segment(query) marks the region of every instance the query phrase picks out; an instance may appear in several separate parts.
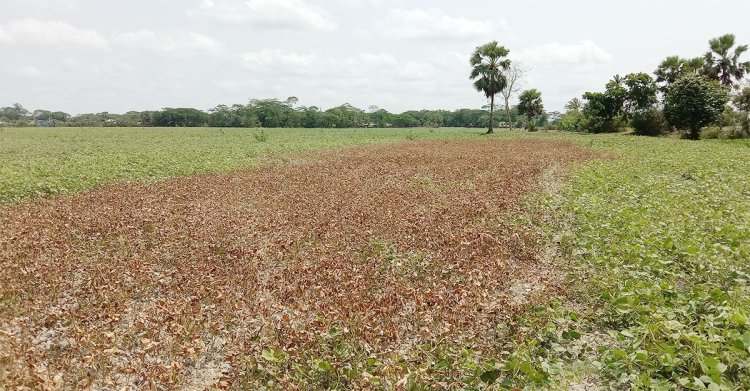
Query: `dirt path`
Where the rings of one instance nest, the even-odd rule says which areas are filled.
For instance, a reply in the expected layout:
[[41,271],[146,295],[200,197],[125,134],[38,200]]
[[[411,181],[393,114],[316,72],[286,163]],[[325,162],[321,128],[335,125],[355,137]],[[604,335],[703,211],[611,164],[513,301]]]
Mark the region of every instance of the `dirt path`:
[[539,264],[535,238],[522,227],[513,227],[508,218],[522,212],[519,201],[534,188],[536,179],[550,167],[594,157],[570,143],[530,141],[452,141],[361,147],[307,155],[304,160],[275,164],[229,174],[192,177],[153,183],[108,186],[91,192],[0,209],[0,380],[0,386],[110,389],[159,387],[193,389],[230,385],[238,377],[241,358],[258,356],[269,345],[291,352],[302,352],[333,326],[346,331],[375,353],[399,351],[428,341],[470,339],[489,342],[493,326],[510,318],[519,309],[510,287]]

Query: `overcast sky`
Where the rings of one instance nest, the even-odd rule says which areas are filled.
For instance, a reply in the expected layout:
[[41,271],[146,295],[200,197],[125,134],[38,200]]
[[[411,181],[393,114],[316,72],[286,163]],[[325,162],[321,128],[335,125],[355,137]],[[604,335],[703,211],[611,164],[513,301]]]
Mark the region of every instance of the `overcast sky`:
[[302,105],[328,108],[346,103],[365,109],[374,104],[387,110],[480,108],[486,102],[468,81],[468,58],[475,46],[496,39],[511,51],[510,57],[530,67],[525,87],[541,89],[547,110],[560,110],[566,101],[588,90],[603,89],[604,83],[616,73],[651,72],[666,55],[696,56],[706,52],[708,39],[729,32],[736,34],[740,43],[750,43],[750,1],[646,0],[614,1],[590,0],[509,1],[283,0],[0,0],[0,106],[18,102],[30,109],[62,110],[71,113],[160,109],[164,107],[194,107],[206,110],[219,104],[245,103],[252,98],[285,98],[296,95]]

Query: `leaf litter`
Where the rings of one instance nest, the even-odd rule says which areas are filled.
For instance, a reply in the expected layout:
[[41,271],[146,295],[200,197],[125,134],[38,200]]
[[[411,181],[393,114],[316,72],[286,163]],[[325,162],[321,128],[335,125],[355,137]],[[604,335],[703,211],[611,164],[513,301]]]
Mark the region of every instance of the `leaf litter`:
[[[546,170],[597,156],[566,141],[490,141],[411,142],[305,154],[301,164],[278,162],[226,174],[194,176],[146,184],[132,183],[113,185],[74,195],[0,208],[0,389],[189,389],[228,388],[252,381],[262,363],[291,362],[320,347],[321,336],[344,332],[362,347],[362,356],[374,357],[407,351],[417,345],[472,341],[478,349],[491,346],[498,324],[509,323],[524,309],[511,288],[519,281],[534,281],[534,290],[550,297],[562,289],[547,278],[528,279],[549,263],[540,262],[540,237],[531,227],[512,223],[510,217],[529,212],[523,202]],[[282,388],[301,387],[293,365],[279,365],[270,383]],[[318,370],[329,371],[331,363],[319,360]],[[363,371],[365,382],[374,376]]]

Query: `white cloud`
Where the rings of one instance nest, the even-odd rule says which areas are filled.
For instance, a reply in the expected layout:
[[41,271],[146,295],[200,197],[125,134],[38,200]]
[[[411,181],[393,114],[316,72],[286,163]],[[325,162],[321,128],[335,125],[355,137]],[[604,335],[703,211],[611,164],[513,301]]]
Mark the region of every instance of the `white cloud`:
[[430,81],[435,82],[447,73],[454,71],[457,65],[463,67],[465,61],[457,62],[458,54],[440,54],[418,61],[408,60],[402,61],[390,54],[384,53],[363,53],[348,57],[337,58],[326,55],[306,54],[269,49],[241,54],[243,66],[252,72],[252,76],[270,80],[277,80],[277,76],[328,79],[334,79],[354,83],[365,80],[376,81],[383,86],[393,79],[398,82],[421,81]]
[[569,45],[562,44],[558,42],[554,42],[522,50],[518,57],[523,61],[531,64],[562,63],[572,64],[591,63],[606,63],[612,61],[613,56],[592,41],[585,40],[578,43]]
[[116,39],[117,42],[125,46],[138,49],[146,49],[161,54],[172,56],[191,56],[195,55],[216,53],[220,50],[220,46],[218,42],[212,38],[204,35],[192,32],[174,31],[154,31],[147,29],[120,34]]
[[15,42],[14,38],[7,33],[3,31],[2,27],[0,25],[0,43],[11,43]]
[[334,23],[327,19],[322,12],[313,8],[301,0],[246,0],[242,1],[232,0],[204,0],[198,8],[188,12],[193,16],[206,16],[222,23],[245,24],[263,28],[275,28],[297,30],[311,29],[320,30],[330,30],[335,27]]
[[43,21],[35,19],[25,19],[23,20],[13,21],[4,25],[0,25],[0,42],[13,43],[28,44],[61,48],[74,47],[84,47],[101,49],[107,47],[107,40],[99,33],[92,30],[86,30],[80,29],[63,21]]
[[58,9],[62,7],[73,8],[77,6],[77,0],[10,0],[11,2],[21,4],[28,6],[28,5],[40,7],[50,8],[54,8]]
[[[243,67],[249,71],[246,79],[240,80],[219,81],[215,84],[228,93],[237,93],[243,89],[254,92],[258,96],[304,95],[304,91],[314,91],[314,96],[307,96],[310,102],[317,104],[328,102],[340,103],[347,102],[364,107],[370,104],[393,105],[407,101],[424,101],[426,97],[441,96],[474,96],[468,80],[468,63],[464,55],[457,53],[438,53],[414,60],[400,58],[389,53],[362,53],[350,56],[336,57],[326,54],[309,54],[267,49],[261,51],[246,53],[241,56]],[[410,104],[410,108],[419,106]]]
[[486,22],[451,16],[436,8],[406,10],[400,9],[392,10],[384,20],[380,21],[378,25],[386,35],[400,39],[424,40],[435,39],[467,39],[484,37],[490,35],[493,31],[492,25]]

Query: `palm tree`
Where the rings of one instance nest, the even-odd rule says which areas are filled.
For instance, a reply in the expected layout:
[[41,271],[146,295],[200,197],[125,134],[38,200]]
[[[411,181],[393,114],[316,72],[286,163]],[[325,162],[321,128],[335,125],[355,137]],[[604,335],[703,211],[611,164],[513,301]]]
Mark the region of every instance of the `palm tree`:
[[535,89],[530,89],[522,92],[519,98],[518,110],[520,114],[525,115],[528,120],[528,128],[530,132],[536,130],[536,126],[535,117],[544,114],[544,109],[541,92]]
[[654,72],[657,83],[663,83],[662,91],[664,91],[680,77],[683,73],[685,61],[678,56],[669,56],[662,62]]
[[676,80],[686,75],[692,74],[695,75],[701,74],[704,70],[705,66],[704,58],[700,57],[689,59],[682,58],[678,56],[670,56],[663,60],[662,62],[654,72],[656,79],[656,83],[661,84],[660,90],[665,93]]
[[746,62],[740,62],[739,57],[748,50],[748,45],[740,45],[732,50],[735,44],[735,36],[732,34],[728,34],[709,40],[710,50],[704,56],[706,75],[713,79],[720,81],[724,86],[730,87],[734,86],[733,79],[740,80],[750,71],[750,61]]
[[493,41],[484,45],[477,47],[470,59],[470,63],[473,67],[470,77],[471,80],[475,80],[474,85],[477,90],[484,93],[486,97],[490,99],[490,116],[489,127],[487,134],[493,134],[494,99],[496,94],[501,92],[506,86],[507,80],[502,71],[508,70],[510,66],[510,61],[505,57],[509,54],[509,50],[502,46],[498,46],[498,41]]
[[583,102],[578,97],[571,99],[564,107],[566,111],[571,112],[580,112],[583,106]]

